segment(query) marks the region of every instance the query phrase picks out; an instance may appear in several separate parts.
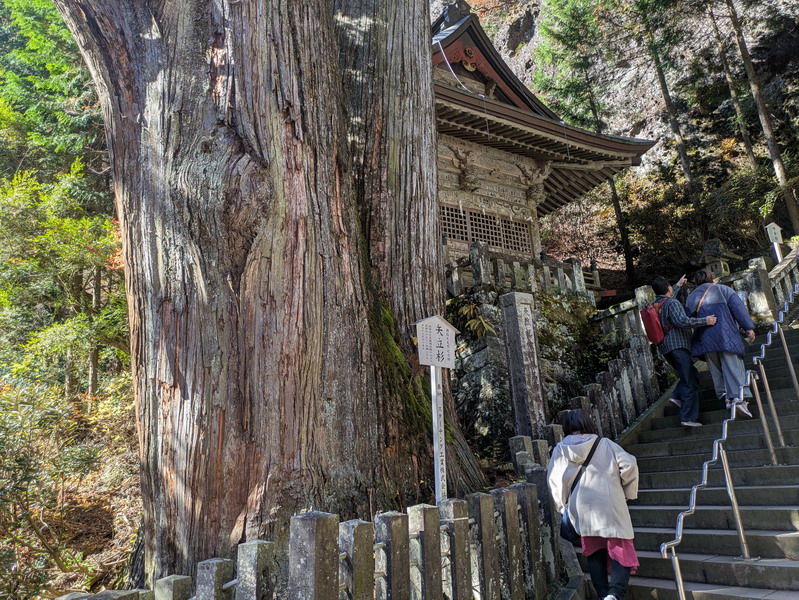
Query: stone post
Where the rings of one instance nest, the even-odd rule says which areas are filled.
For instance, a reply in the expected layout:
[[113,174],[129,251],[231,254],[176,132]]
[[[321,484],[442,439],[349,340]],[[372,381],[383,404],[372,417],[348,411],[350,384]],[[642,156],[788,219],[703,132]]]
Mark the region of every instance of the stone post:
[[528,436],[520,435],[509,438],[510,455],[515,469],[518,474],[523,474],[523,471],[519,471],[519,465],[517,462],[517,454],[522,453],[526,453],[530,460],[533,461],[533,451],[531,438]]
[[341,583],[347,586],[348,594],[348,600],[373,600],[375,587],[374,532],[374,527],[372,523],[357,519],[344,522],[339,525],[339,547],[342,554],[347,555],[339,564],[339,575]]
[[440,502],[438,506],[440,511],[441,521],[446,533],[442,545],[449,557],[449,568],[443,571],[443,582],[444,592],[449,600],[472,600],[472,578],[470,548],[470,530],[467,501],[457,499],[448,499]]
[[603,398],[603,392],[602,388],[598,383],[588,384],[583,387],[583,392],[590,402],[592,414],[600,436],[610,437],[610,416],[605,409],[605,402]]
[[547,421],[546,406],[540,372],[539,351],[536,331],[534,301],[532,294],[513,292],[500,296],[505,333],[508,367],[515,418],[515,434],[542,438]]
[[215,558],[199,562],[197,570],[196,600],[232,600],[234,590],[231,588],[225,589],[225,585],[234,579],[234,562],[228,559]]
[[454,297],[460,296],[463,292],[462,281],[460,267],[455,264],[450,266],[448,271],[447,284],[447,288],[450,294]]
[[541,467],[547,468],[549,459],[549,443],[544,439],[536,439],[531,441],[533,451],[532,456],[535,463]]
[[576,258],[570,258],[565,261],[572,266],[572,279],[574,286],[574,293],[583,295],[587,294],[587,289],[585,283],[582,267],[580,260]]
[[105,590],[105,591],[86,597],[95,600],[139,600],[139,594],[138,590],[127,591],[119,590]]
[[558,548],[560,516],[553,508],[547,478],[547,468],[539,468],[528,469],[525,475],[527,482],[532,484],[541,491],[538,497],[539,502],[538,509],[538,518],[540,525],[540,535],[543,560],[545,567],[547,581],[551,584],[559,581],[560,565]]
[[288,600],[328,600],[338,597],[338,581],[339,561],[338,538],[339,523],[337,515],[316,511],[293,516],[290,522]]
[[274,593],[275,582],[279,568],[276,563],[275,548],[275,542],[256,540],[239,544],[237,555],[237,577],[239,581],[235,593],[235,600],[245,600],[267,598],[271,598]]
[[496,529],[494,517],[494,508],[491,496],[483,493],[475,493],[466,496],[470,519],[474,521],[472,529],[472,538],[477,551],[477,570],[472,573],[473,583],[477,584],[482,593],[481,598],[485,600],[500,600],[501,596],[500,575],[496,539]]
[[493,259],[494,266],[494,278],[495,284],[500,291],[508,287],[506,283],[508,272],[507,266],[504,260],[500,258]]
[[521,525],[519,511],[518,498],[512,489],[491,489],[495,512],[499,514],[497,519],[500,530],[498,537],[501,542],[500,547],[501,580],[503,588],[502,595],[503,599],[512,600],[525,600],[524,579],[524,564],[522,554]]
[[469,259],[471,264],[473,280],[473,286],[477,287],[493,284],[491,263],[488,252],[488,245],[484,242],[473,242],[470,247]]
[[157,580],[154,588],[155,596],[155,600],[188,600],[192,595],[192,580],[190,576],[171,575]]
[[407,600],[410,596],[409,534],[407,514],[391,511],[375,516],[375,538],[376,544],[382,544],[382,549],[376,553],[378,569],[384,572],[386,576],[377,579],[377,592],[375,596],[377,600]]
[[617,434],[621,432],[624,428],[632,423],[637,415],[635,400],[633,392],[633,383],[630,378],[624,361],[620,359],[612,359],[607,364],[610,378],[605,377],[605,381],[612,381],[616,389],[619,400],[618,406],[619,410],[619,417],[617,429]]
[[563,440],[564,435],[562,426],[558,424],[550,424],[545,426],[546,434],[546,438],[550,446],[554,448],[558,443]]
[[644,412],[648,405],[648,400],[643,377],[643,371],[638,350],[634,348],[625,348],[620,351],[620,356],[629,378],[633,396],[633,404],[635,411],[633,419]]
[[520,510],[519,514],[522,526],[522,543],[525,571],[525,597],[544,600],[547,596],[546,574],[541,555],[542,543],[540,536],[540,526],[538,506],[538,492],[536,486],[529,483],[516,483],[509,487],[517,495],[517,499]]
[[410,544],[412,556],[416,558],[416,566],[411,565],[411,600],[443,600],[442,589],[441,533],[438,507],[423,504],[408,507],[409,530],[411,535]]

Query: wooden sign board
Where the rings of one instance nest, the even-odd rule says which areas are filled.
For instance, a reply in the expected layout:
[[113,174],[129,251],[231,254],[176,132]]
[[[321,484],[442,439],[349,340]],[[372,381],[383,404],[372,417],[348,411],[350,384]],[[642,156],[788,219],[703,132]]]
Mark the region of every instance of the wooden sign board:
[[453,369],[455,366],[455,352],[456,344],[455,340],[458,330],[440,316],[432,316],[416,323],[419,364]]
[[782,244],[783,240],[781,232],[782,228],[775,223],[771,223],[767,225],[766,224],[765,228],[770,242]]

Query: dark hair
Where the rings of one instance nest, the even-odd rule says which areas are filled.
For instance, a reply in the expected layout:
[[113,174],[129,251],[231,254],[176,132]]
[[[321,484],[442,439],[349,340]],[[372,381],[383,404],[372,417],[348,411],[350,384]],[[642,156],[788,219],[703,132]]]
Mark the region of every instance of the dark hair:
[[570,435],[575,433],[592,434],[598,434],[594,421],[584,409],[572,409],[563,417],[563,429],[565,435]]
[[707,283],[711,283],[714,279],[713,275],[711,271],[707,269],[703,269],[694,274],[694,283],[698,286]]
[[662,276],[658,276],[652,281],[651,285],[654,291],[658,295],[663,295],[667,294],[669,289],[670,285],[666,278]]

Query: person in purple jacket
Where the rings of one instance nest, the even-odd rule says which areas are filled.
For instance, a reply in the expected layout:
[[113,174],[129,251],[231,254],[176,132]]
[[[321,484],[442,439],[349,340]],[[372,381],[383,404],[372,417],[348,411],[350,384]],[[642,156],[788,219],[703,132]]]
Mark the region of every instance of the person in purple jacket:
[[[744,330],[746,339],[751,342],[755,339],[754,324],[743,302],[732,288],[715,283],[712,273],[708,270],[701,270],[694,275],[694,283],[698,286],[686,299],[686,312],[693,317],[712,315],[717,316],[717,324],[713,327],[702,328],[695,332],[692,342],[692,354],[705,360],[708,365],[717,397],[724,400],[728,409],[735,403],[737,411],[747,416],[752,416],[745,401],[741,403],[739,398],[741,386],[745,384],[745,369],[743,358],[745,351],[741,330]],[[746,387],[743,394],[746,398],[751,397],[751,391]]]

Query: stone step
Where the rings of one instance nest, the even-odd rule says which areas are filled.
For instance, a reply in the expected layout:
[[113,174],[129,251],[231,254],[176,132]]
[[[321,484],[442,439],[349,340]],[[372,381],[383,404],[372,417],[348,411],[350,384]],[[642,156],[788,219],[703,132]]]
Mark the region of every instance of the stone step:
[[[749,587],[738,587],[715,584],[687,582],[684,584],[687,600],[751,600],[755,599],[772,600],[797,600],[797,591],[776,591],[772,589],[761,589]],[[640,577],[635,576],[630,579],[630,583],[625,600],[679,600],[673,577],[669,579],[663,579]]]
[[[799,521],[799,506],[741,506],[740,510],[745,530],[788,531],[795,528],[795,524]],[[670,528],[676,527],[677,514],[685,509],[685,506],[631,505],[629,508],[634,527],[647,527]],[[732,512],[728,504],[712,506],[698,506],[696,512],[686,518],[686,526],[698,529],[734,529],[735,525]]]
[[[712,553],[735,556],[742,554],[736,529],[684,529],[683,537],[678,549],[679,554],[686,553]],[[763,558],[788,558],[792,560],[799,560],[799,531],[778,531],[745,529],[745,535],[751,555]],[[662,528],[652,527],[635,527],[635,547],[639,550],[659,551],[662,543],[673,540],[675,536],[675,526]]]
[[[698,438],[691,436],[691,438],[631,445],[625,448],[640,460],[644,458],[688,455],[698,453],[705,453],[709,456],[712,451],[714,438],[710,437],[704,438]],[[752,449],[763,449],[768,448],[762,430],[744,433],[738,432],[729,438],[726,447],[729,451]],[[799,430],[782,431],[787,446],[799,446]],[[774,444],[778,444],[776,433],[772,429],[772,440]]]
[[[733,477],[736,486],[761,486],[794,484],[799,486],[799,465],[756,466],[735,469]],[[646,472],[640,474],[639,489],[654,489],[690,487],[701,482],[701,471],[697,469],[676,471]],[[721,487],[725,485],[722,469],[710,469],[708,485],[712,487]]]
[[[721,436],[722,422],[718,421],[713,423],[706,423],[703,427],[695,428],[688,428],[677,425],[667,428],[640,432],[638,440],[641,444],[682,439],[693,439],[697,440],[706,438],[715,439]],[[763,430],[760,418],[756,416],[751,419],[743,417],[737,418],[729,427],[729,433],[733,435],[744,435],[758,433],[762,435]],[[799,429],[799,415],[791,416],[780,416],[780,422],[783,432]],[[768,423],[773,431],[773,426],[769,417]],[[775,435],[772,430],[772,438]]]
[[[788,559],[772,558],[745,561],[735,556],[707,554],[678,553],[682,575],[685,582],[712,584],[734,587],[749,587],[793,592],[795,600],[799,584],[799,562]],[[672,580],[674,576],[671,560],[662,558],[659,552],[642,550],[637,552],[640,565],[636,577]],[[585,558],[579,553],[580,561],[585,571]]]
[[[646,457],[638,459],[639,473],[678,471],[686,469],[693,469],[698,472],[704,462],[711,458],[711,452],[701,452],[701,453],[681,455],[675,460],[664,459],[664,457]],[[769,452],[765,449],[750,449],[748,450],[732,450],[727,452],[733,472],[739,467],[754,467],[772,464]],[[789,465],[799,465],[799,447],[774,448],[778,464]],[[720,464],[712,468],[720,468]]]
[[[735,486],[737,501],[742,506],[758,506],[763,504],[766,497],[770,506],[780,506],[799,505],[799,485],[749,486]],[[690,488],[671,488],[639,490],[638,498],[629,505],[674,505],[687,507],[690,499]],[[697,500],[699,506],[730,504],[726,486],[705,488],[698,491]]]
[[[792,388],[792,380],[789,373],[786,368],[771,368],[766,371],[767,379],[771,390]],[[702,398],[711,398],[715,396],[712,379],[709,373],[700,373],[699,379],[702,392]],[[764,389],[761,382],[757,381],[762,391]],[[753,366],[748,366],[749,369],[755,370]],[[797,371],[799,375],[799,367]]]
[[[799,561],[792,561],[788,559],[762,559],[755,561],[744,561],[734,557],[722,555],[679,553],[680,567],[685,581],[730,586],[750,587],[775,590],[790,591],[794,594],[794,600],[799,589]],[[663,579],[673,578],[673,568],[670,560],[662,558],[659,552],[647,551],[638,552],[640,566],[638,572],[638,577],[649,577]]]
[[[717,410],[723,410],[725,407],[725,402],[717,398],[713,389],[709,388],[700,392],[700,412],[707,412]],[[799,398],[791,386],[777,388],[771,388],[772,396],[775,402],[796,402]],[[673,416],[679,414],[679,408],[675,405],[669,402],[665,410],[665,416]],[[765,390],[761,385],[758,386],[763,402],[767,401]]]
[[[679,416],[674,415],[652,419],[652,430],[639,434],[639,443],[646,443],[684,437],[693,437],[698,438],[713,435],[717,432],[720,436],[722,422],[730,416],[727,409],[704,412],[699,415],[699,422],[706,426],[702,428],[686,428],[681,426]],[[797,419],[799,415],[799,402],[776,403],[782,431],[787,431],[799,427]],[[757,411],[757,404],[752,400],[748,406],[754,417],[751,418],[739,415],[731,425],[736,428],[729,430],[737,433],[759,429],[762,433],[762,427]],[[764,407],[767,417],[771,414],[767,402]],[[713,434],[707,433],[712,428]]]

